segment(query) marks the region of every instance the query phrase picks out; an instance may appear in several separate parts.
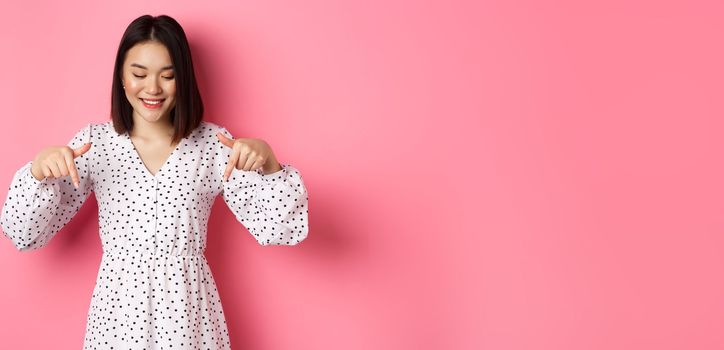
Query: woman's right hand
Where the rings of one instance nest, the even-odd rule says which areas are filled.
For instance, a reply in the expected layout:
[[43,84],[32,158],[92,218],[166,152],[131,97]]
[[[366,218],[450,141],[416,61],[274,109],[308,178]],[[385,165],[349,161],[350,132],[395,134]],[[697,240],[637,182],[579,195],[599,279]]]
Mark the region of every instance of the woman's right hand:
[[32,163],[31,170],[32,175],[39,181],[47,177],[51,177],[58,178],[70,175],[76,188],[79,188],[79,178],[77,170],[75,166],[74,159],[86,153],[92,147],[90,142],[78,148],[74,149],[68,146],[54,146],[48,147],[40,151],[34,159]]

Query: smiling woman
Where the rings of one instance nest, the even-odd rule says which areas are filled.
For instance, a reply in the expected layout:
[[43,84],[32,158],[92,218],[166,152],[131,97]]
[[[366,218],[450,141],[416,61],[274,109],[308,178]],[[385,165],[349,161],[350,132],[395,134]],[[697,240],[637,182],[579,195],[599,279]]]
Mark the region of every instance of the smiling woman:
[[307,192],[299,170],[289,164],[279,164],[266,141],[249,138],[234,139],[223,126],[202,120],[203,108],[193,72],[189,48],[181,26],[170,17],[145,15],[133,21],[123,35],[115,64],[111,120],[104,123],[91,123],[76,133],[67,146],[46,148],[14,174],[0,219],[4,233],[21,252],[42,248],[76,214],[92,191],[98,202],[100,232],[103,254],[87,317],[83,349],[229,349],[231,345],[220,297],[209,265],[204,255],[210,211],[216,197],[220,195],[239,221],[261,245],[296,245],[307,237]]
[[[154,40],[139,42],[131,47],[125,55],[121,79],[126,99],[132,107],[132,114],[131,118],[133,126],[140,125],[128,131],[135,148],[148,171],[154,174],[160,169],[178,143],[179,134],[160,137],[137,132],[139,130],[153,130],[156,125],[167,125],[177,123],[185,119],[194,119],[193,116],[180,116],[176,119],[176,86],[175,73],[169,51],[164,44]],[[116,119],[123,119],[122,115]]]
[[113,75],[111,105],[111,115],[117,133],[133,132],[135,124],[157,125],[158,120],[167,120],[173,127],[173,134],[169,143],[174,144],[190,134],[199,124],[202,119],[204,108],[194,73],[192,57],[185,33],[180,25],[170,17],[159,16],[154,22],[144,19],[133,21],[129,26],[123,36],[117,52]]

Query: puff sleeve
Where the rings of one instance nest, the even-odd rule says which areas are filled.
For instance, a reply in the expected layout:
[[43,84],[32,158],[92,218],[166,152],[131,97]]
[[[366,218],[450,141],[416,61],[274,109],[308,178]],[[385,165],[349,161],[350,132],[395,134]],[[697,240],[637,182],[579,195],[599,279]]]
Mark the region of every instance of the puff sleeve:
[[[92,149],[74,160],[79,177],[79,189],[75,189],[70,176],[66,176],[59,178],[47,177],[39,182],[31,173],[32,161],[28,162],[15,172],[8,190],[7,196],[2,208],[0,220],[4,235],[11,240],[15,247],[20,251],[32,251],[46,246],[51,239],[78,211],[89,195],[92,190],[88,157]],[[90,141],[92,123],[77,132],[67,144],[72,148],[77,148]]]
[[[296,245],[307,237],[308,231],[308,194],[299,170],[290,164],[280,164],[283,168],[275,173],[264,174],[260,168],[250,171],[234,169],[226,182],[222,181],[222,187],[221,194],[224,201],[238,220],[255,238],[260,245]],[[215,165],[217,176],[222,177],[232,150],[217,140],[217,148]],[[225,128],[221,127],[219,131],[229,138],[233,138]]]

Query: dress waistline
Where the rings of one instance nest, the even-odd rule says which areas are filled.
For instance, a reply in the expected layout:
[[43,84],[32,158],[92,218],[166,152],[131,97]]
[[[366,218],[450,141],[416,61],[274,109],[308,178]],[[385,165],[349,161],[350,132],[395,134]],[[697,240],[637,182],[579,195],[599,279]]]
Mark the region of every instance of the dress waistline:
[[205,258],[203,252],[194,253],[188,254],[168,253],[164,252],[138,252],[116,251],[103,251],[103,255],[108,256],[144,256],[167,257],[190,258]]

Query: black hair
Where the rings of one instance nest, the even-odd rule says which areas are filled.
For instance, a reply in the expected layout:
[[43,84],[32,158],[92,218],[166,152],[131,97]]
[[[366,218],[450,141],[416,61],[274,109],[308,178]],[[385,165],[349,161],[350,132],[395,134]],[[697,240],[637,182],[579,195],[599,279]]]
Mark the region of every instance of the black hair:
[[176,143],[188,135],[200,124],[203,117],[204,109],[194,72],[190,48],[184,31],[178,22],[170,16],[164,15],[155,16],[143,15],[132,21],[126,29],[121,39],[117,52],[113,75],[111,98],[111,117],[115,131],[120,134],[124,133],[133,129],[133,108],[126,98],[122,83],[123,65],[127,52],[137,44],[152,41],[159,42],[167,48],[173,64],[176,87],[175,105],[170,112],[170,118],[175,130],[172,143]]

